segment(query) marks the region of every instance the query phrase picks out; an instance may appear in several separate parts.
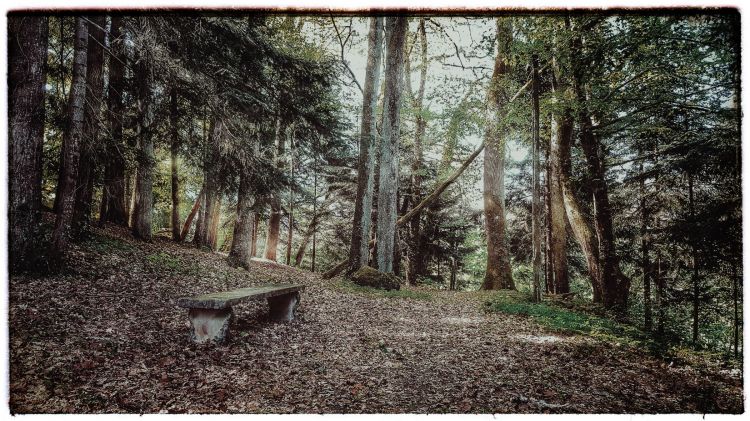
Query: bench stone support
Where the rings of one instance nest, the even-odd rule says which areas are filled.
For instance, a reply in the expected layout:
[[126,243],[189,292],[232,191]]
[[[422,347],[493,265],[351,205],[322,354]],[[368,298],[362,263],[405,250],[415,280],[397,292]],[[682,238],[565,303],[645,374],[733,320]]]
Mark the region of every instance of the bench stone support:
[[267,298],[270,310],[270,318],[274,321],[290,321],[294,319],[298,305],[300,300],[300,296],[299,292],[293,292],[291,293]]
[[201,343],[209,341],[220,343],[224,342],[227,338],[229,330],[229,325],[233,314],[232,307],[221,309],[216,310],[212,309],[193,308],[189,310],[189,318],[192,326],[191,333],[191,340],[196,343]]

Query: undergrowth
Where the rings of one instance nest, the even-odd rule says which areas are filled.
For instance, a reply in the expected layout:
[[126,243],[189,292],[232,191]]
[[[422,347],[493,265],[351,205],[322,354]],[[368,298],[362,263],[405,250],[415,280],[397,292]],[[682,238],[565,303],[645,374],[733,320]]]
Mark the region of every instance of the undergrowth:
[[395,290],[385,290],[357,285],[348,280],[342,280],[336,283],[337,289],[346,292],[372,295],[381,297],[392,298],[403,298],[421,300],[431,300],[432,296],[426,292],[407,289]]

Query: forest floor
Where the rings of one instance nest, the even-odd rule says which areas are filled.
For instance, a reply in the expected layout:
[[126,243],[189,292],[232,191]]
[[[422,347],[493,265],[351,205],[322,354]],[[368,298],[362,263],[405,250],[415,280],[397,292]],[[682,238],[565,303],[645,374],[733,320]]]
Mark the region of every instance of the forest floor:
[[[742,372],[673,364],[644,350],[583,335],[551,332],[527,317],[484,311],[491,292],[454,292],[412,289],[390,294],[352,287],[342,280],[323,280],[317,275],[273,263],[254,262],[250,271],[228,267],[222,257],[158,237],[150,244],[134,241],[124,229],[110,227],[95,231],[92,239],[73,247],[74,261],[65,273],[48,276],[14,276],[9,280],[10,406],[12,413],[108,412],[141,413],[537,413],[665,413],[742,412]],[[224,346],[196,345],[189,342],[187,312],[173,305],[178,297],[270,282],[298,282],[306,285],[296,321],[279,324],[268,321],[266,302],[252,302],[237,306],[229,340]]]

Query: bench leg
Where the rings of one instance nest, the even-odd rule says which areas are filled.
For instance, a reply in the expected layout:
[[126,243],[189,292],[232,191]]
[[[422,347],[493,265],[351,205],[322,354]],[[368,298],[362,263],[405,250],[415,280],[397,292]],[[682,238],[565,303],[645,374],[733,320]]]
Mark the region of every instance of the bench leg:
[[299,302],[300,296],[299,292],[293,292],[293,293],[267,298],[270,310],[270,318],[274,321],[290,321],[294,319]]
[[199,309],[195,308],[189,310],[189,317],[191,324],[191,340],[196,343],[202,343],[208,341],[213,341],[219,343],[223,342],[228,338],[229,326],[233,313],[231,308],[217,310],[209,309]]

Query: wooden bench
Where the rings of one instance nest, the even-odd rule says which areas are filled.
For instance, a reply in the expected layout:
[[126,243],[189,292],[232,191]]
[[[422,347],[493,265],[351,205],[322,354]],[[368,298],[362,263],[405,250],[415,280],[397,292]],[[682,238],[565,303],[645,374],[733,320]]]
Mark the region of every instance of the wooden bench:
[[200,343],[208,341],[223,342],[228,336],[229,325],[233,314],[232,306],[248,300],[257,300],[267,298],[270,310],[270,318],[275,321],[288,321],[293,320],[299,303],[300,293],[306,287],[302,285],[286,284],[278,284],[244,288],[189,297],[185,297],[177,299],[177,306],[189,309],[188,314],[192,327],[190,336],[193,342]]

